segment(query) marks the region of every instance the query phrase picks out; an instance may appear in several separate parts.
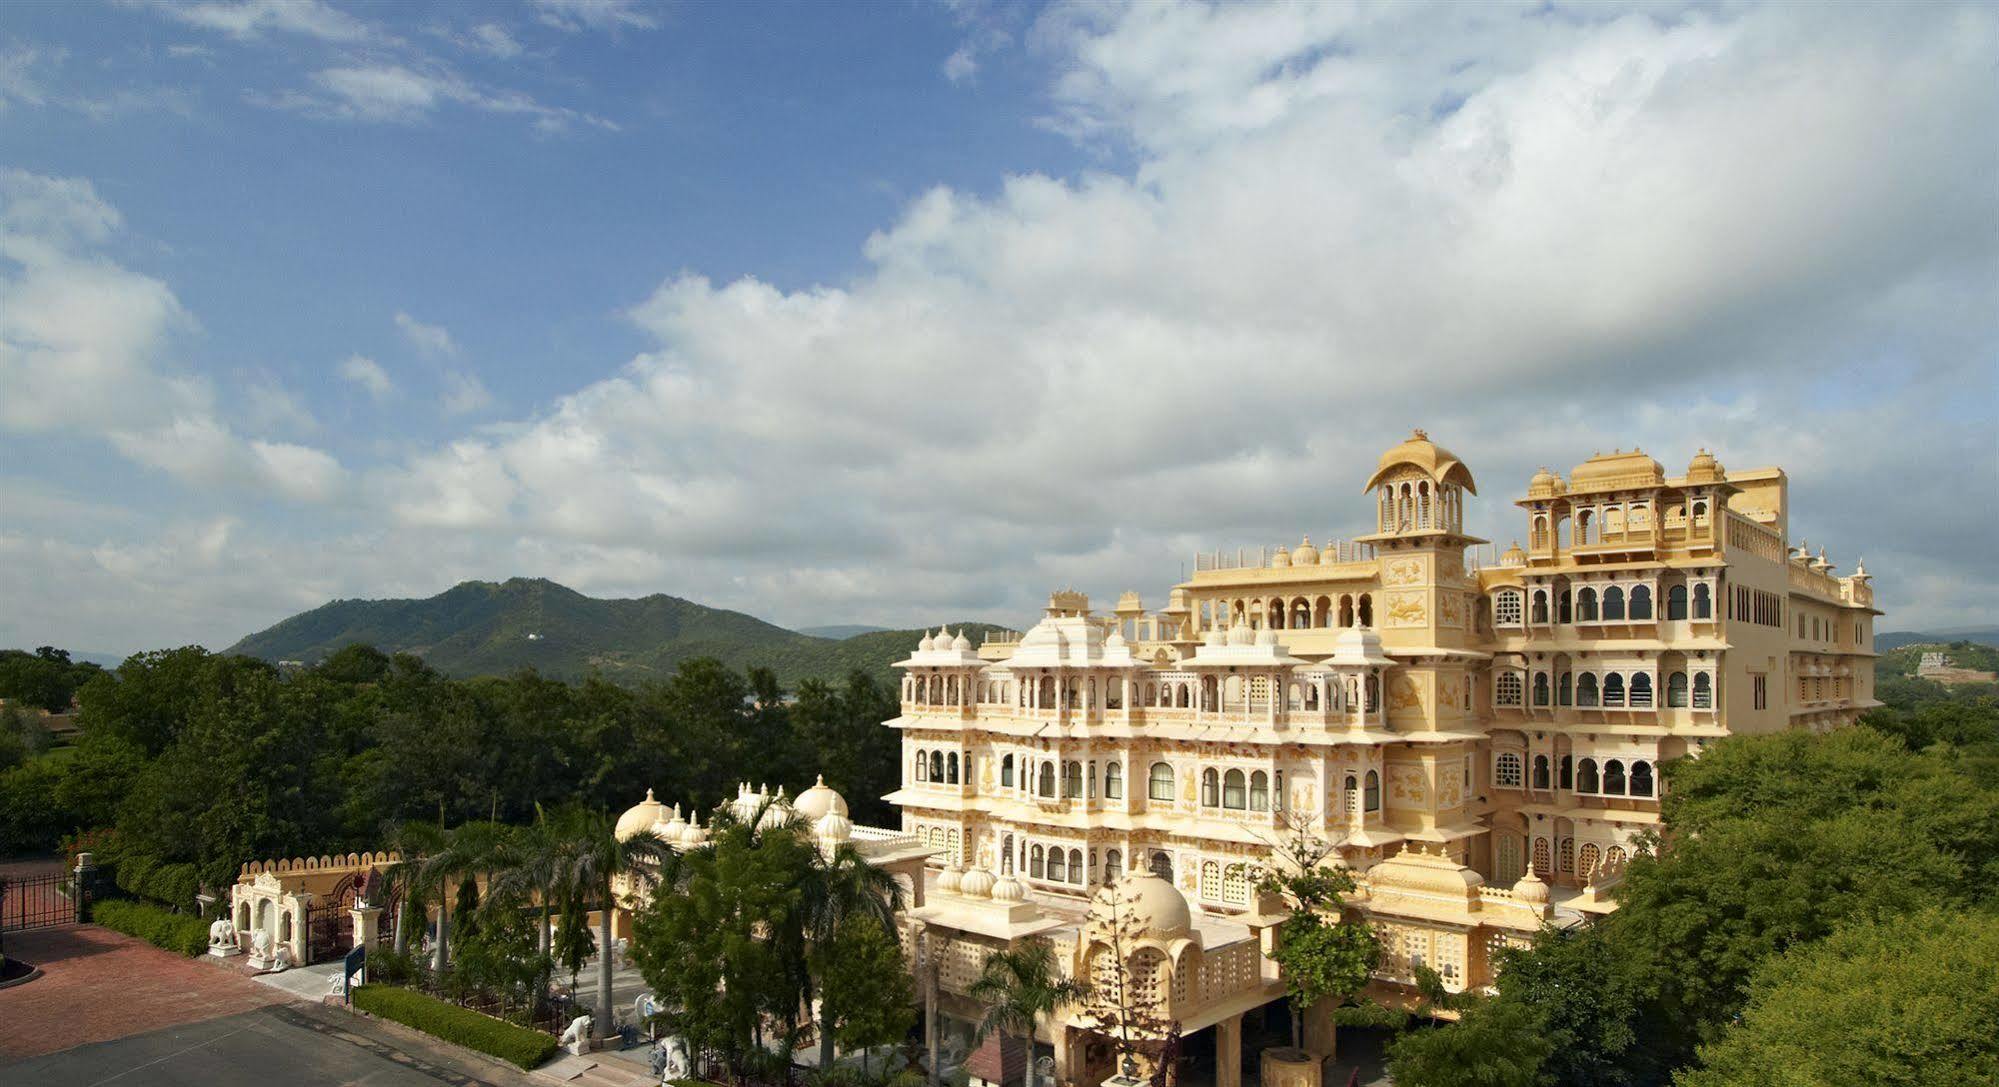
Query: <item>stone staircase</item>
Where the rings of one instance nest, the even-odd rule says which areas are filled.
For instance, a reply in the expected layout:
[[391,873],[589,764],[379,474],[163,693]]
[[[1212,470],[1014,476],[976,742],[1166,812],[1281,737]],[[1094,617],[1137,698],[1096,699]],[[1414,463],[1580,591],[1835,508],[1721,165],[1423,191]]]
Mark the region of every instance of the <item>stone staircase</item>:
[[554,1083],[577,1087],[659,1087],[659,1082],[641,1066],[625,1061],[607,1057],[600,1059],[595,1055],[583,1056],[565,1054],[558,1059],[535,1069],[534,1075]]

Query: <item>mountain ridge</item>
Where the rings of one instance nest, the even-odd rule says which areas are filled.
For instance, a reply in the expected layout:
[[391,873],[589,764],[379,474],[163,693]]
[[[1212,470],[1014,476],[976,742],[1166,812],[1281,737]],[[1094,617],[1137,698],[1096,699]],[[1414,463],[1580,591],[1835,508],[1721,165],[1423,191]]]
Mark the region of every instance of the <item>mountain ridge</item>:
[[[892,662],[910,653],[922,631],[873,630],[842,639],[819,637],[781,627],[741,612],[711,607],[660,592],[639,598],[594,598],[545,578],[514,577],[503,582],[465,581],[429,598],[336,599],[242,638],[227,651],[269,660],[314,663],[346,645],[362,642],[386,652],[412,652],[445,674],[462,677],[511,673],[527,666],[555,678],[578,679],[594,673],[627,683],[666,678],[685,660],[711,655],[734,668],[769,667],[787,688],[808,677],[836,681],[857,667],[884,678]],[[964,623],[974,638],[1000,628],[991,624]]]

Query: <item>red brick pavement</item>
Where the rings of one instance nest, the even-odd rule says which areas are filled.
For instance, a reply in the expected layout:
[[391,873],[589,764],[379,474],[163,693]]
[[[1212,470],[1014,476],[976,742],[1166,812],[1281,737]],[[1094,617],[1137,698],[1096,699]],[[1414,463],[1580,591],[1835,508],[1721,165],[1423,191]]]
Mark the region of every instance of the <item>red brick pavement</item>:
[[0,990],[0,1059],[12,1060],[250,1010],[293,999],[282,991],[256,982],[216,960],[189,959],[98,926],[75,926],[7,934],[6,954],[42,967],[43,976],[29,983]]

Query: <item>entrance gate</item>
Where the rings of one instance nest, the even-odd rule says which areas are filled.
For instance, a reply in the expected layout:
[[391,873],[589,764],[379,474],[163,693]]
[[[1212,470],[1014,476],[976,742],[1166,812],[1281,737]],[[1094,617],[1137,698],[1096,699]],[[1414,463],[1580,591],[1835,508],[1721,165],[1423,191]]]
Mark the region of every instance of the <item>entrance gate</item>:
[[24,877],[0,877],[0,927],[0,931],[15,931],[66,925],[76,923],[76,904],[74,880],[70,872],[59,871]]

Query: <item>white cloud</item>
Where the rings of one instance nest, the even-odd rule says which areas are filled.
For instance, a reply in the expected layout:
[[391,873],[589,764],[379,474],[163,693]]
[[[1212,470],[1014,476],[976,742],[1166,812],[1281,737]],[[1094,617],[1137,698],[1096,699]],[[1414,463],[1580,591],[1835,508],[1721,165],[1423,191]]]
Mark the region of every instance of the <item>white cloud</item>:
[[427,356],[441,358],[455,357],[460,350],[447,330],[441,326],[425,324],[404,312],[398,312],[393,319],[398,329],[410,343]]
[[490,406],[494,401],[488,389],[475,374],[464,371],[451,371],[444,376],[444,392],[441,399],[441,406],[448,415],[462,415],[480,411]]
[[219,32],[238,39],[254,39],[268,32],[294,34],[334,43],[355,43],[367,40],[374,35],[367,24],[320,0],[212,0],[198,3],[158,2],[153,5],[161,14],[188,25]]
[[459,39],[466,47],[498,59],[510,59],[522,55],[523,47],[506,28],[494,23],[485,23],[474,27]]
[[45,51],[31,46],[16,44],[0,49],[0,113],[14,105],[39,106],[46,100],[46,92],[36,71],[47,59]]
[[383,400],[393,392],[394,384],[384,368],[372,359],[356,354],[344,359],[338,369],[339,376],[361,388],[374,400]]
[[948,81],[954,84],[964,84],[974,79],[978,71],[979,65],[975,51],[968,45],[963,45],[950,54],[942,65],[942,71]]
[[567,31],[615,31],[625,29],[645,30],[654,29],[662,25],[650,6],[638,0],[531,0],[532,6],[538,9],[542,23]]
[[[100,253],[122,227],[122,217],[84,180],[47,177],[13,169],[0,170],[0,389],[0,431],[97,436],[134,463],[195,484],[248,488],[301,501],[323,501],[338,488],[343,471],[329,455],[300,446],[245,440],[222,421],[207,381],[168,364],[174,341],[195,324],[165,283],[125,268]],[[310,427],[310,416],[285,392],[266,379],[248,382],[240,411],[256,426]]]

